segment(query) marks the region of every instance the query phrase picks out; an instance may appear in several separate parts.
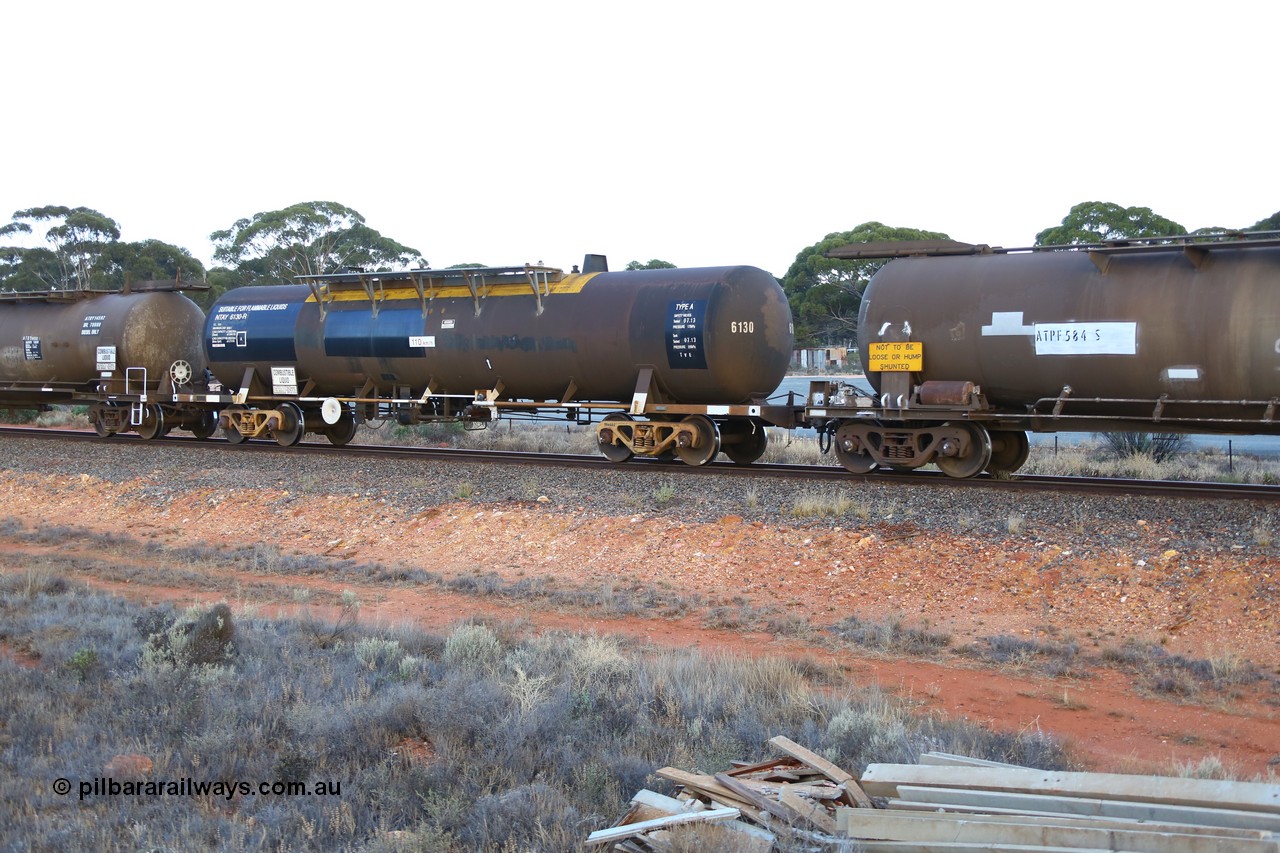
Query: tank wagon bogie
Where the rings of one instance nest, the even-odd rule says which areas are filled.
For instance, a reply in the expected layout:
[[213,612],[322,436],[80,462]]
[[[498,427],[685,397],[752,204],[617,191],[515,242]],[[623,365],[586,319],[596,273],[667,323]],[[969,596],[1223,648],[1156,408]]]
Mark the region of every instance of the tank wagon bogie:
[[232,395],[219,420],[232,442],[266,435],[287,446],[307,432],[323,433],[337,445],[348,441],[360,422],[391,419],[405,425],[442,420],[482,424],[500,417],[562,417],[585,423],[597,420],[597,443],[606,457],[620,461],[636,456],[677,457],[690,464],[705,464],[723,449],[734,461],[754,462],[765,450],[765,424],[793,426],[798,407],[772,406],[765,401],[781,380],[791,356],[792,330],[789,306],[776,279],[752,266],[612,272],[590,255],[582,273],[541,266],[341,274],[305,278],[302,284],[244,288],[225,293],[209,311],[204,333],[211,370]]
[[858,325],[859,349],[871,388],[819,381],[812,384],[803,419],[820,429],[844,467],[861,474],[878,467],[912,469],[931,463],[954,477],[1015,472],[1028,458],[1027,432],[1120,431],[1280,434],[1275,415],[1280,396],[1280,240],[1194,237],[1086,246],[1007,250],[956,243],[855,245],[831,251],[832,258],[896,257],[874,276],[864,295]]

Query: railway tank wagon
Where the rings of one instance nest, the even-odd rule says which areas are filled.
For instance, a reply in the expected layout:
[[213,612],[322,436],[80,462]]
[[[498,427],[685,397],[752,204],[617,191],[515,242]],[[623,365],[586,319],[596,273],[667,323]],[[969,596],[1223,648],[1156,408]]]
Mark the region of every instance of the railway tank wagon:
[[[918,256],[893,259],[874,276],[864,296],[859,323],[860,350],[874,396],[848,388],[822,387],[812,390],[809,413],[831,435],[838,458],[848,469],[862,473],[876,466],[914,468],[932,461],[952,477],[1015,470],[1027,459],[1027,431],[1133,431],[1280,434],[1275,412],[1280,394],[1280,240],[1167,238],[1153,241],[1029,250],[998,250],[964,244],[932,245]],[[833,257],[882,257],[883,246],[836,249]]]
[[122,292],[79,290],[10,293],[0,297],[0,406],[27,407],[70,402],[88,404],[90,419],[102,437],[134,429],[148,439],[180,425],[207,438],[217,425],[212,412],[161,405],[162,393],[200,381],[206,365],[201,336],[205,313],[181,291],[193,287],[177,282],[142,282]]
[[761,270],[746,266],[609,272],[590,255],[582,273],[540,266],[338,274],[307,279],[302,284],[244,288],[226,292],[209,311],[204,335],[211,369],[241,404],[223,410],[223,429],[232,441],[268,434],[287,446],[309,430],[324,433],[337,445],[348,442],[358,421],[392,417],[405,424],[441,419],[476,421],[554,411],[582,421],[605,415],[597,427],[599,449],[617,462],[635,455],[676,455],[692,464],[704,464],[723,449],[735,461],[752,462],[765,450],[765,423],[794,424],[795,409],[766,405],[790,362],[793,334],[789,305],[776,279]]

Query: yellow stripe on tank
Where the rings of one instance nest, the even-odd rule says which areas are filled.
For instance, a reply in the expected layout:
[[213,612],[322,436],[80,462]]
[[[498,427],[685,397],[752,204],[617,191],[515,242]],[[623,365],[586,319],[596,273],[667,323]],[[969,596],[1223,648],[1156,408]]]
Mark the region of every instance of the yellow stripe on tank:
[[[477,291],[482,298],[521,296],[534,297],[533,286],[528,280],[521,279],[516,281],[501,281],[478,286]],[[580,292],[587,283],[600,273],[594,272],[583,274],[568,274],[559,280],[546,283],[544,294],[571,294]],[[425,282],[422,296],[429,298],[447,298],[470,299],[474,294],[466,285],[454,284],[431,287]],[[325,302],[369,301],[369,294],[364,288],[357,285],[347,285],[338,290],[330,286],[325,292]],[[420,296],[416,288],[399,285],[373,291],[381,296],[380,301],[419,300]],[[316,302],[318,296],[314,293],[307,298],[306,302]]]

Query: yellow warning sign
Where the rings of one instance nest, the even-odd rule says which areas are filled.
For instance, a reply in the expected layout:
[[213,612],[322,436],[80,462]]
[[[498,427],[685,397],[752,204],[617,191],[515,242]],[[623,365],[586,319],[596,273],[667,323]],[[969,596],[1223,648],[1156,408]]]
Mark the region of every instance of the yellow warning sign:
[[884,372],[911,372],[923,370],[923,342],[877,342],[869,344],[869,359],[868,370]]

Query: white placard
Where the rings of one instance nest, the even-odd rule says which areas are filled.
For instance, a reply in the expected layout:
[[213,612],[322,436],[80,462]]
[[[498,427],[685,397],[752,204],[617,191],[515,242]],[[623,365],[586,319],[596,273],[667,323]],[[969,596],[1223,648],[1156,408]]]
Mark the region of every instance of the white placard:
[[96,356],[97,370],[101,372],[108,372],[116,370],[116,346],[98,346],[96,349]]
[[1136,355],[1136,322],[1067,322],[1063,323],[1036,323],[1034,327],[1036,355]]
[[292,367],[276,367],[271,367],[273,391],[274,395],[297,395],[296,369]]
[[412,348],[435,348],[435,336],[409,336],[409,346]]

